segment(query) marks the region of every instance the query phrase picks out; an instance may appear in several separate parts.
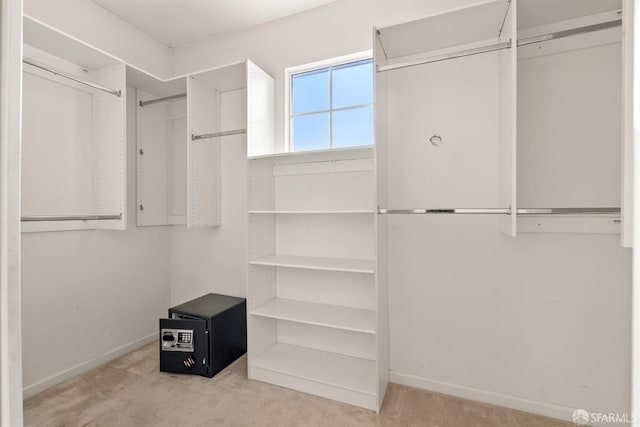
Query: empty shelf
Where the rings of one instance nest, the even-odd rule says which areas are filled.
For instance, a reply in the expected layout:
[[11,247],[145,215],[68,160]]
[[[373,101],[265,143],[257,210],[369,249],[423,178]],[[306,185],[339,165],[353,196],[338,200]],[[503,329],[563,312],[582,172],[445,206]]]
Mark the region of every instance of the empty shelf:
[[249,213],[252,214],[372,214],[376,212],[373,210],[250,210]]
[[287,344],[277,343],[252,362],[252,366],[303,379],[338,387],[375,396],[377,383],[376,365],[374,361]]
[[346,272],[369,273],[375,273],[375,259],[358,259],[338,258],[312,257],[289,255],[271,255],[269,256],[253,260],[248,263],[255,265],[260,265],[319,270],[339,271]]
[[341,306],[300,301],[285,299],[273,299],[250,313],[253,315],[315,325],[371,334],[375,334],[375,311]]

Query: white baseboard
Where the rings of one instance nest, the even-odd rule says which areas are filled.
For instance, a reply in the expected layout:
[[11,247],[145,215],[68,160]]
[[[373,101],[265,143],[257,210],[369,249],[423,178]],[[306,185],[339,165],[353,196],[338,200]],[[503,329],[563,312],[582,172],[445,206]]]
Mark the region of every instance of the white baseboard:
[[477,389],[469,387],[425,378],[398,372],[390,371],[390,382],[466,399],[522,411],[545,416],[566,421],[572,421],[572,417],[574,412],[577,408],[562,406],[494,392]]
[[126,344],[97,357],[86,361],[69,369],[63,371],[36,382],[23,388],[23,398],[25,399],[87,371],[100,366],[110,361],[139,348],[158,339],[158,332],[152,334]]

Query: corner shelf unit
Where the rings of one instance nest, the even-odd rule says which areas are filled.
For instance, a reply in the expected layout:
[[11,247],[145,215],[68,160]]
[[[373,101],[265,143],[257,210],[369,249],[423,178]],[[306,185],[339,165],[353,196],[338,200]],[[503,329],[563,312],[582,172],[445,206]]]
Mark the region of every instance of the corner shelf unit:
[[246,144],[249,155],[261,155],[274,150],[274,79],[249,60],[166,79],[159,78],[41,22],[24,15],[24,37],[22,180],[22,231],[47,231],[89,229],[127,229],[127,105],[127,86],[135,88],[136,104],[128,108],[136,111],[136,209],[138,226],[167,225],[186,225],[190,227],[221,226],[221,160],[224,144]]
[[385,292],[380,292],[376,271],[376,220],[375,172],[372,147],[345,150],[267,155],[249,158],[248,177],[249,270],[248,279],[248,377],[378,411],[383,400],[388,380],[388,352],[386,311],[379,308],[386,305]]
[[222,222],[221,204],[222,200],[221,190],[222,144],[240,144],[254,147],[259,139],[263,144],[273,140],[273,114],[274,80],[250,60],[166,80],[162,80],[131,67],[127,69],[128,80],[137,90],[137,226],[170,225],[185,225],[189,227],[220,226]]

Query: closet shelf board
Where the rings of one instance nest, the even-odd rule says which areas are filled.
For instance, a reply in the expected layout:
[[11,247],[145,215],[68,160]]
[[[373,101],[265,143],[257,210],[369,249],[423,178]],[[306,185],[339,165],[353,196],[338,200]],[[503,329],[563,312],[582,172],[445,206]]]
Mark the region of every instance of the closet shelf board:
[[252,210],[248,212],[251,214],[372,214],[376,212],[370,209],[368,210]]
[[268,256],[252,260],[248,264],[282,267],[316,270],[321,270],[375,274],[375,259],[360,259],[338,258],[315,257],[275,254]]
[[303,347],[280,343],[276,343],[254,361],[251,366],[307,380],[338,387],[369,395],[375,395],[377,386],[376,362],[368,360]]
[[375,334],[375,311],[350,307],[316,303],[286,299],[274,299],[259,307],[251,312],[252,315],[270,318],[314,325],[370,334]]

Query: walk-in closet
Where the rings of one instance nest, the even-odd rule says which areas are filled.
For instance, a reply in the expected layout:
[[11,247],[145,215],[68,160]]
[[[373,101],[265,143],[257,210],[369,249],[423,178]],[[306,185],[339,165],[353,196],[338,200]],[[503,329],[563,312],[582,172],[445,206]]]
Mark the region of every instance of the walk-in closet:
[[0,0],[0,427],[42,426],[305,425],[483,427],[640,426],[640,295],[637,282],[637,153],[633,142],[640,128],[638,71],[640,6],[633,0],[146,0]]

